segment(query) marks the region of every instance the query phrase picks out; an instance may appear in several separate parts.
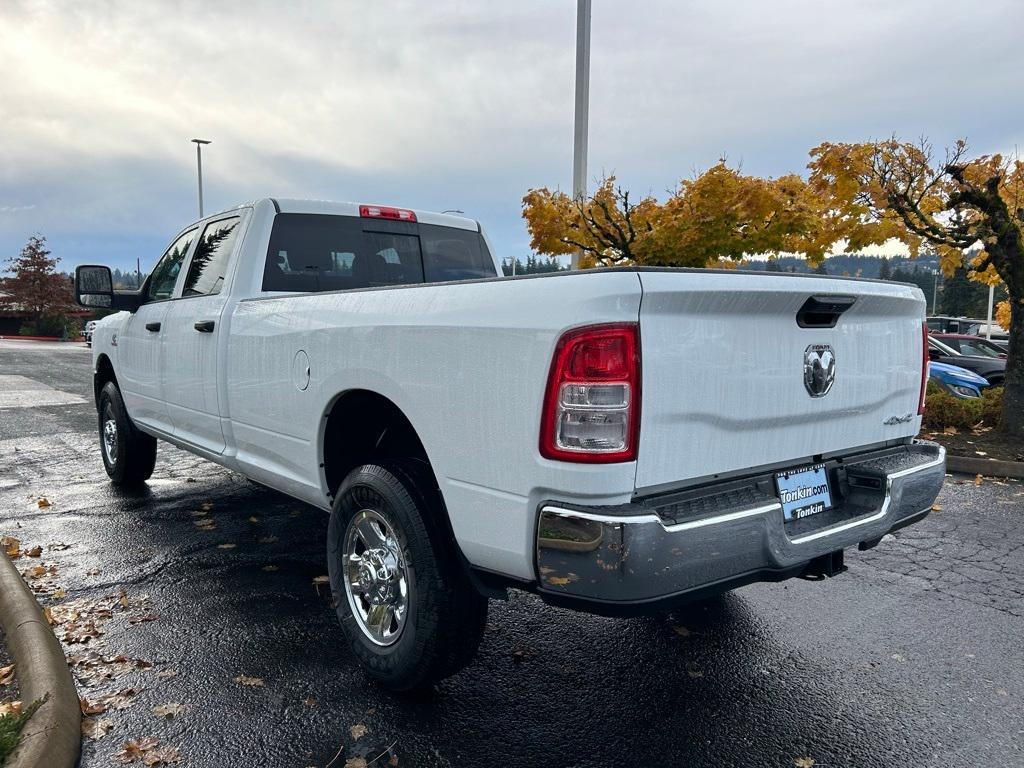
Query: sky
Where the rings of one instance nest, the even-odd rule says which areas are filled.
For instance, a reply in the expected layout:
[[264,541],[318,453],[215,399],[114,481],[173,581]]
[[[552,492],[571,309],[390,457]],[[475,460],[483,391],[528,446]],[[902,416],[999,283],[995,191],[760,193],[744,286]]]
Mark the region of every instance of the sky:
[[[458,209],[482,222],[499,257],[527,256],[530,240],[521,216],[521,197],[532,186],[571,189],[576,4],[570,0],[379,2],[332,0],[315,2],[104,0],[1,0],[0,16],[0,259],[15,255],[33,232],[45,235],[63,270],[85,262],[149,269],[174,234],[197,217],[194,136],[212,140],[203,156],[206,213],[267,195],[370,202],[434,210]],[[750,174],[770,176],[805,171],[808,149],[822,142],[928,136],[939,146],[965,136],[976,153],[1008,152],[1023,143],[1024,4],[1018,0],[721,1],[593,0],[589,178],[614,172],[629,189],[658,196],[724,157]]]

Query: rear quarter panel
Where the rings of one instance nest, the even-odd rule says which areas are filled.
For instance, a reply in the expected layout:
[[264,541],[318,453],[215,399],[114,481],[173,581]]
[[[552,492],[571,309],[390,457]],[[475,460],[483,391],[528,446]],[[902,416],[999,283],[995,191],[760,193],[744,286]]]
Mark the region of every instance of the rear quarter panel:
[[[641,289],[635,272],[610,273],[588,273],[265,298],[240,302],[232,317],[227,366],[230,418],[240,467],[259,479],[283,478],[287,490],[326,507],[328,489],[320,469],[324,415],[339,394],[354,389],[372,390],[392,400],[406,415],[422,440],[442,489],[451,522],[464,553],[474,564],[524,578],[533,578],[533,531],[537,502],[555,491],[564,499],[569,488],[581,502],[618,503],[631,498],[635,464],[591,466],[548,461],[538,454],[540,412],[552,354],[557,338],[568,328],[591,323],[637,321]],[[311,376],[310,386],[302,392],[291,381],[292,362],[300,349],[309,356]]]

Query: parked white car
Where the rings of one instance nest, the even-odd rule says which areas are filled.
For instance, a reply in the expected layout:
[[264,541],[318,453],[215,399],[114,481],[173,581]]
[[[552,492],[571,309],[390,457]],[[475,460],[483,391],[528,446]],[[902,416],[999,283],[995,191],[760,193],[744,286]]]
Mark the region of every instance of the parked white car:
[[92,338],[97,320],[88,320],[85,324],[82,330],[82,336],[88,347],[92,345]]
[[371,205],[263,199],[207,217],[176,234],[139,293],[114,293],[106,267],[79,267],[75,287],[80,303],[124,310],[96,324],[93,351],[101,453],[109,476],[118,484],[143,482],[152,472],[160,438],[329,512],[328,561],[338,615],[351,647],[370,675],[391,688],[408,689],[450,675],[471,660],[484,629],[488,598],[502,597],[510,587],[532,590],[550,602],[600,613],[642,613],[758,581],[841,573],[844,548],[875,546],[886,533],[926,516],[944,480],[944,450],[917,439],[927,374],[922,293],[911,285],[828,277],[705,270],[623,268],[504,278],[477,221],[449,215]]

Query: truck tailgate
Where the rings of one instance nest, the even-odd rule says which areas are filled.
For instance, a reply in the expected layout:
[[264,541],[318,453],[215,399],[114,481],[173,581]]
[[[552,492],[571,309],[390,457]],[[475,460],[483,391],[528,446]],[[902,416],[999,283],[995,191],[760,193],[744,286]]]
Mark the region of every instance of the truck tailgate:
[[[651,491],[768,465],[793,466],[821,454],[839,452],[918,434],[918,403],[921,388],[923,297],[918,288],[901,284],[765,274],[640,271],[643,294],[640,312],[642,371],[642,404],[636,490]],[[810,297],[853,297],[853,304],[839,315],[834,327],[799,327],[796,316]],[[805,357],[834,361],[834,382],[824,395],[814,396],[805,383]]]

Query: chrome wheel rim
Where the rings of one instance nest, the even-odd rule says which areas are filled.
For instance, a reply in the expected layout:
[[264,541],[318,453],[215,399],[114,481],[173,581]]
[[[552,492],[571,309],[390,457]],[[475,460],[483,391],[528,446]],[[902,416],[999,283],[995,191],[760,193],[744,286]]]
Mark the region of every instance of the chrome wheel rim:
[[362,508],[350,521],[346,530],[344,548],[344,586],[351,611],[364,635],[376,645],[387,646],[397,642],[407,621],[410,589],[408,566],[400,543],[390,522],[379,511]]
[[102,442],[105,455],[109,464],[114,465],[117,459],[117,429],[116,422],[108,406],[104,412],[104,419],[102,427]]

